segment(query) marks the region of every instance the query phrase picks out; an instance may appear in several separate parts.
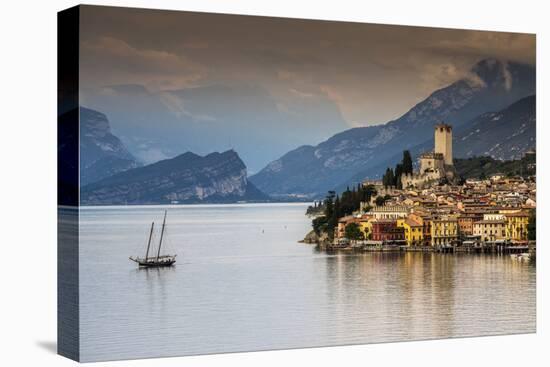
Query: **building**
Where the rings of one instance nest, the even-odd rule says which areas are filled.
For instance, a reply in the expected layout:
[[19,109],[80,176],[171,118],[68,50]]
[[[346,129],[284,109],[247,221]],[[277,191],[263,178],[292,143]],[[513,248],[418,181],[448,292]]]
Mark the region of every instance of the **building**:
[[395,220],[401,218],[406,218],[410,212],[410,208],[406,206],[396,205],[391,205],[387,206],[377,206],[371,209],[369,213],[373,218],[379,220],[379,219],[383,220],[388,219]]
[[506,240],[506,220],[482,220],[480,221],[474,222],[473,229],[473,235],[480,238],[481,242],[494,242],[498,240]]
[[483,216],[483,220],[488,221],[502,221],[505,219],[505,215],[501,213],[485,213]]
[[380,219],[372,221],[372,240],[376,241],[380,241],[394,243],[404,242],[405,238],[404,233],[404,229],[397,226],[397,222],[394,220],[388,220]]
[[434,125],[434,150],[431,152],[427,152],[420,155],[419,160],[419,171],[411,174],[402,174],[401,181],[404,188],[424,188],[438,182],[444,178],[451,182],[456,181],[456,175],[453,164],[452,141],[452,126],[444,123]]
[[439,219],[432,219],[431,224],[431,246],[446,245],[451,245],[455,243],[458,239],[458,221],[456,218],[448,217],[443,217]]
[[528,233],[529,215],[525,212],[519,212],[515,213],[510,213],[505,215],[506,227],[506,237],[511,240],[515,242],[526,241],[528,240]]
[[398,219],[396,223],[397,227],[402,227],[404,230],[404,238],[408,246],[418,246],[423,244],[423,227],[422,223],[420,223],[414,220],[410,217],[403,219]]
[[440,123],[435,125],[435,141],[434,152],[443,155],[444,164],[449,166],[453,166],[452,140],[452,126],[444,123]]
[[459,237],[463,238],[468,237],[473,235],[473,224],[478,221],[483,220],[483,215],[475,213],[464,213],[459,215],[457,219],[458,224],[459,228]]
[[367,239],[367,240],[372,238],[372,223],[373,219],[369,216],[367,217],[363,216],[359,222],[360,230],[361,230],[363,234],[365,239]]
[[431,219],[432,219],[430,214],[416,211],[416,212],[411,213],[410,218],[419,223],[422,224],[422,239],[423,245],[430,245],[431,243]]
[[372,232],[372,216],[370,215],[355,216],[349,215],[351,216],[346,216],[339,219],[336,231],[336,237],[341,239],[346,237],[345,230],[348,225],[352,223],[356,223],[359,227],[360,231],[362,232],[365,239],[370,239]]

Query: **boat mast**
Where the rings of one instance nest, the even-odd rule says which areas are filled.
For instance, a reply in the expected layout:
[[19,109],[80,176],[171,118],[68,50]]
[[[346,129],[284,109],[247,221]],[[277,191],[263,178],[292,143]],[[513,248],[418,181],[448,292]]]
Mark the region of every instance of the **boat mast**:
[[158,261],[160,254],[163,237],[164,232],[165,228],[165,224],[167,211],[165,209],[165,212],[162,227],[161,234],[158,251],[157,254],[157,261]]
[[154,226],[154,222],[152,222],[151,231],[150,229],[150,234],[147,247],[145,259],[147,262],[148,255],[150,248],[151,242],[153,231]]

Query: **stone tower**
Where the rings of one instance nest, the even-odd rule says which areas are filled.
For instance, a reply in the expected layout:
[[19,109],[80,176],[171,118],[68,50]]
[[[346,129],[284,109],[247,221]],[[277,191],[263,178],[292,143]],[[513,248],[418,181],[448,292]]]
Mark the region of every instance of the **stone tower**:
[[440,123],[435,125],[435,145],[434,152],[439,153],[443,155],[445,165],[453,165],[452,144],[452,126],[444,123]]

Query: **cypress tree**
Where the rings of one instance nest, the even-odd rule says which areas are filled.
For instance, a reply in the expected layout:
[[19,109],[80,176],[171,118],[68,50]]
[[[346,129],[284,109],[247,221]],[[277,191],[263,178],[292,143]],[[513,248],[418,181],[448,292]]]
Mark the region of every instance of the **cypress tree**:
[[411,174],[413,171],[413,164],[410,152],[408,150],[404,150],[406,151],[403,151],[402,165],[402,172],[406,174]]
[[403,165],[401,164],[397,164],[395,170],[394,182],[394,186],[399,189],[401,188],[401,176],[403,172]]

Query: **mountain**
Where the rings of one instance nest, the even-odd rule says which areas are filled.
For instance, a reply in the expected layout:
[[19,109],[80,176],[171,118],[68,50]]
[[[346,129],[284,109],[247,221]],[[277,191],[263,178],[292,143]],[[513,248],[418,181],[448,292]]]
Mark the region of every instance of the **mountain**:
[[536,153],[533,151],[527,151],[521,159],[509,160],[499,160],[486,156],[479,156],[468,158],[455,159],[454,164],[458,174],[464,179],[471,178],[480,178],[489,177],[494,174],[499,174],[507,176],[530,176],[536,174]]
[[97,181],[122,171],[137,167],[140,165],[132,155],[128,151],[122,143],[119,138],[112,134],[109,122],[107,118],[104,114],[97,111],[82,107],[80,107],[80,182],[81,186]]
[[528,150],[535,148],[536,144],[536,97],[532,95],[516,102],[501,111],[486,113],[478,117],[468,124],[468,128],[458,131],[453,138],[454,157],[467,158],[477,156],[489,156],[498,160],[520,160]]
[[82,205],[147,204],[164,204],[176,201],[182,203],[225,203],[241,201],[266,201],[270,199],[247,180],[247,169],[243,162],[235,151],[230,150],[223,153],[213,153],[203,156],[188,152],[171,159],[164,160],[145,166],[128,170],[83,187],[80,195]]
[[291,151],[269,164],[250,179],[258,188],[272,196],[281,198],[297,196],[311,198],[318,197],[335,188],[370,177],[378,177],[386,168],[400,160],[403,149],[419,149],[423,145],[433,148],[433,124],[442,121],[450,123],[456,129],[462,128],[476,117],[487,112],[500,110],[520,99],[535,93],[535,68],[528,65],[491,59],[485,59],[476,64],[465,77],[444,88],[438,90],[397,119],[382,125],[350,129],[338,134],[315,146],[305,145]]
[[295,147],[314,141],[319,142],[349,127],[342,116],[336,103],[322,90],[294,90],[282,85],[277,90],[277,95],[261,85],[241,83],[226,84],[217,83],[209,85],[185,88],[176,90],[152,91],[141,85],[116,85],[103,88],[100,92],[93,90],[83,92],[88,105],[107,114],[117,132],[131,153],[146,164],[173,157],[184,151],[192,151],[201,155],[214,151],[222,151],[232,148],[238,151],[250,172],[257,172],[268,163]]
[[[536,96],[532,95],[521,99],[499,111],[485,113],[473,119],[453,131],[453,154],[455,158],[465,158],[479,156],[489,156],[499,160],[518,160],[528,151],[536,148]],[[379,164],[357,172],[345,182],[340,183],[334,190],[341,192],[349,185],[360,182],[366,178],[372,178],[380,176],[388,166],[392,166],[402,158],[402,151],[398,151],[388,160],[382,160]],[[414,159],[422,153],[433,149],[433,138],[408,149]]]

